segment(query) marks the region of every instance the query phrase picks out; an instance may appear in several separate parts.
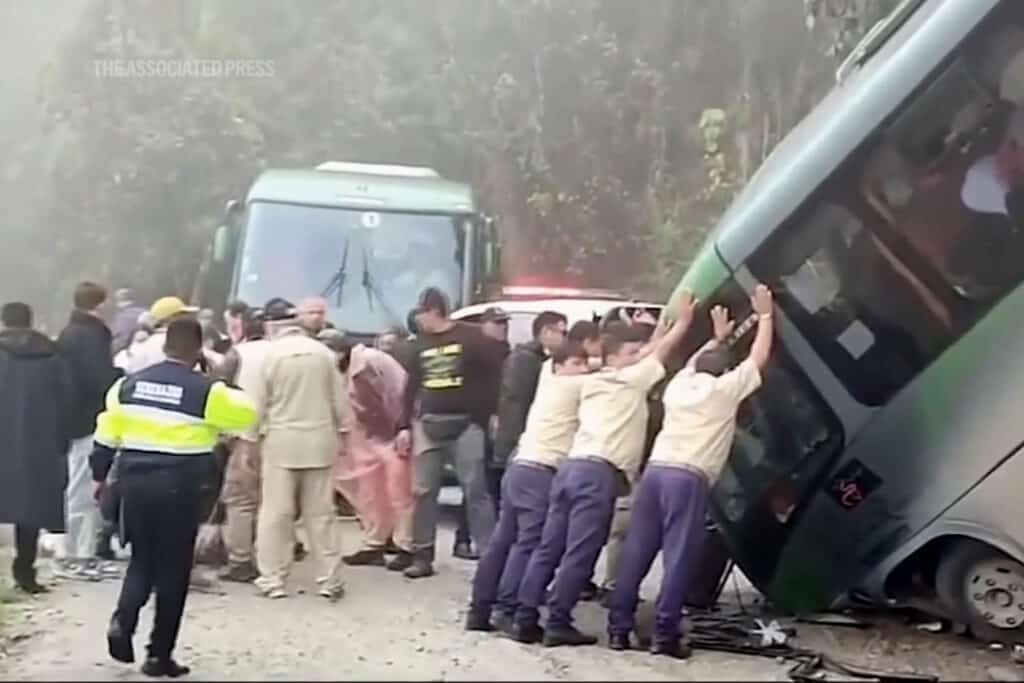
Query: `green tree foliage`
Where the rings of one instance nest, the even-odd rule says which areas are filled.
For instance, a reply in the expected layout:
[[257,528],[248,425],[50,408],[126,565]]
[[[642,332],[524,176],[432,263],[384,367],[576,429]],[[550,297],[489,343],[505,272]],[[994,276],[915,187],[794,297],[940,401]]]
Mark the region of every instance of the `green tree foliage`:
[[[736,190],[782,136],[825,92],[837,59],[891,2],[816,0],[574,0],[325,0],[312,7],[265,0],[94,0],[46,84],[47,124],[63,141],[48,184],[48,200],[25,244],[33,257],[11,267],[31,270],[51,284],[58,302],[81,275],[134,284],[146,295],[189,293],[226,199],[239,197],[263,167],[312,166],[327,159],[422,164],[473,183],[485,207],[501,216],[511,277],[568,273],[582,282],[661,296],[672,284]],[[267,59],[274,68],[270,77],[112,78],[106,59]]]

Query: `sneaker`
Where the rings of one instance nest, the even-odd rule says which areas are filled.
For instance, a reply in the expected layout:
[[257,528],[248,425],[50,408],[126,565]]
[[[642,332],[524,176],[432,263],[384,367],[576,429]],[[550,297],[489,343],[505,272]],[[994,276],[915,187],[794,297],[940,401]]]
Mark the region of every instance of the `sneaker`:
[[352,566],[385,566],[385,554],[383,549],[370,548],[366,548],[342,557],[342,561],[347,565]]
[[122,568],[113,561],[104,561],[97,559],[89,561],[88,567],[99,575],[101,579],[120,579],[122,576]]
[[433,575],[434,571],[432,563],[425,559],[421,558],[414,558],[410,565],[403,572],[405,577],[411,579],[417,579],[429,577]]
[[413,554],[407,551],[399,550],[395,556],[388,561],[386,565],[386,568],[391,571],[404,571],[410,567],[413,564],[414,558]]
[[85,563],[74,561],[63,561],[55,564],[53,571],[55,577],[67,580],[90,581],[100,581],[102,578],[99,572],[94,568],[88,567]]
[[288,597],[288,592],[281,586],[272,582],[264,577],[259,577],[253,582],[264,597],[272,599],[280,599]]
[[259,578],[259,574],[252,563],[243,563],[241,564],[231,565],[219,574],[219,578],[225,581],[240,583],[250,583]]
[[341,599],[345,593],[345,589],[343,585],[338,585],[331,587],[325,585],[318,590],[318,595],[332,602],[335,602]]

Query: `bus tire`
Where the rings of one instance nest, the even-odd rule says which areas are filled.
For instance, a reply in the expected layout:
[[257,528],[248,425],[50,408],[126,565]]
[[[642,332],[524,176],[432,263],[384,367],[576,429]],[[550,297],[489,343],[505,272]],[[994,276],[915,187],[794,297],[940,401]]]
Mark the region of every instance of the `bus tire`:
[[976,639],[986,642],[1015,643],[1024,638],[1024,565],[986,544],[972,539],[954,541],[943,554],[936,571],[935,586],[937,595],[952,615],[968,626]]

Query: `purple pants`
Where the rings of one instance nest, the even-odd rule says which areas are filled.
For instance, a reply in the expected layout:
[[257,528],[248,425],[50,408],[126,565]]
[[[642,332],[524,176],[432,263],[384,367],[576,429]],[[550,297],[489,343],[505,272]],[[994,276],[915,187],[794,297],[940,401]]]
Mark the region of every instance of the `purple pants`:
[[502,479],[501,508],[497,526],[488,546],[479,561],[473,581],[471,611],[488,616],[495,605],[502,613],[512,616],[516,608],[518,591],[529,560],[540,542],[548,507],[552,482],[555,477],[555,469],[514,461]]
[[699,569],[706,531],[705,518],[708,496],[707,479],[699,473],[687,469],[651,464],[644,472],[634,497],[629,530],[625,541],[609,613],[608,630],[611,635],[626,635],[633,629],[640,584],[647,574],[658,552],[662,550],[664,574],[656,606],[654,642],[668,645],[677,642],[681,635],[680,626],[685,598],[692,578]]
[[521,626],[532,626],[538,623],[538,610],[551,579],[555,578],[548,604],[548,629],[568,628],[572,623],[572,612],[582,591],[592,576],[595,564],[607,539],[621,475],[610,463],[598,460],[572,458],[565,460],[553,482],[549,507],[540,545],[531,558],[520,586],[515,621]]

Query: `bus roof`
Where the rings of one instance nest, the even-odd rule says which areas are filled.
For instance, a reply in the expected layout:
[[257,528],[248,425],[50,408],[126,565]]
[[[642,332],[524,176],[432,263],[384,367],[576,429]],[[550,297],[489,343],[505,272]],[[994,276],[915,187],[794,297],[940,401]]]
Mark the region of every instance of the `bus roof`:
[[[695,262],[695,266],[714,260],[714,250],[730,268],[736,268],[780,225],[786,221],[807,199],[900,105],[947,56],[953,46],[959,43],[993,8],[1000,0],[931,0],[920,7],[859,70],[842,82],[785,137],[750,180],[722,217]],[[692,281],[697,275],[686,274]]]
[[378,172],[372,173],[331,170],[296,169],[292,170],[269,170],[262,173],[253,184],[247,196],[247,203],[260,201],[385,211],[400,211],[447,214],[469,214],[475,211],[471,189],[469,185],[426,175],[384,175]]

